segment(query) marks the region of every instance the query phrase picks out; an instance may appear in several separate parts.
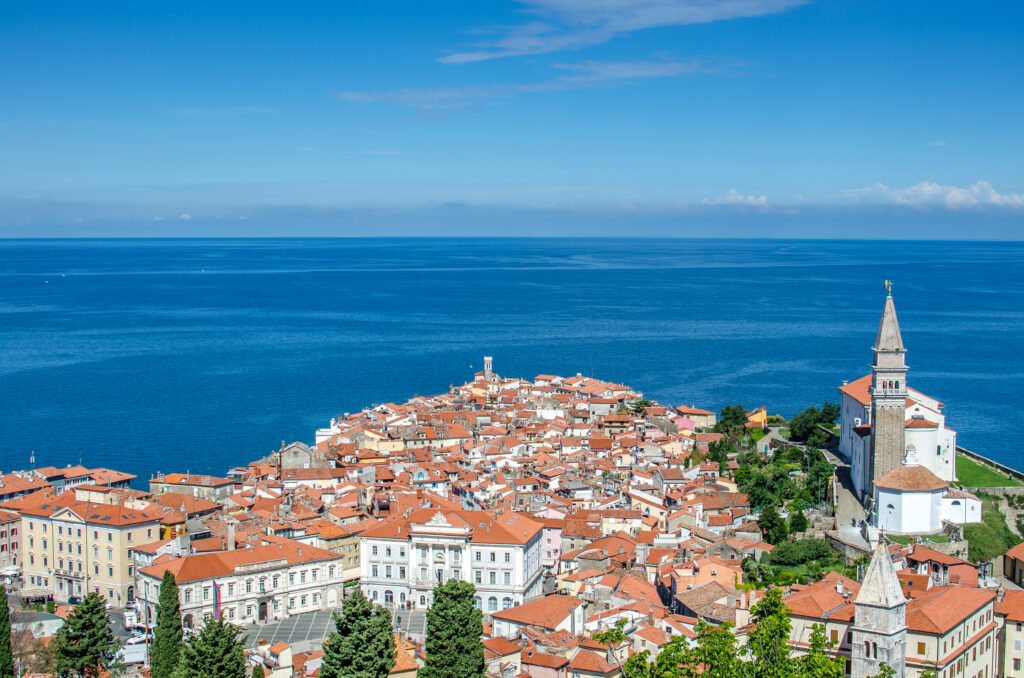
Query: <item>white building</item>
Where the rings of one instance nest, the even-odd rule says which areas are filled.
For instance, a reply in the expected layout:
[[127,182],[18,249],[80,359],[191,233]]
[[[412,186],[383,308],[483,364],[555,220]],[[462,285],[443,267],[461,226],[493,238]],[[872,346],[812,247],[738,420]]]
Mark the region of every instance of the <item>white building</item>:
[[180,557],[161,555],[150,565],[137,570],[137,595],[141,620],[155,623],[161,580],[165,571],[171,571],[177,581],[183,625],[194,628],[215,616],[218,588],[222,619],[241,625],[282,619],[292,614],[334,608],[340,606],[344,576],[343,556],[325,550],[284,539],[260,546]]
[[360,538],[362,556],[360,586],[370,600],[382,604],[408,607],[430,607],[434,586],[452,579],[470,582],[476,587],[476,605],[486,613],[509,608],[541,593],[542,524],[515,513],[424,508],[384,522],[365,531]]
[[869,507],[872,529],[907,534],[933,534],[942,530],[944,521],[962,524],[981,521],[981,502],[971,494],[949,488],[949,482],[955,480],[956,433],[945,425],[944,403],[908,387],[906,377],[906,354],[891,292],[891,285],[886,285],[890,292],[886,299],[873,350],[872,374],[840,387],[840,451],[850,459],[852,480],[860,500]]
[[[905,427],[905,446],[913,446],[918,452],[920,464],[946,482],[956,481],[955,466],[956,432],[945,425],[944,403],[911,388],[907,388]],[[840,450],[851,462],[852,479],[859,496],[863,498],[870,495],[871,480],[870,476],[871,434],[871,399],[870,390],[872,375],[868,375],[840,387]]]

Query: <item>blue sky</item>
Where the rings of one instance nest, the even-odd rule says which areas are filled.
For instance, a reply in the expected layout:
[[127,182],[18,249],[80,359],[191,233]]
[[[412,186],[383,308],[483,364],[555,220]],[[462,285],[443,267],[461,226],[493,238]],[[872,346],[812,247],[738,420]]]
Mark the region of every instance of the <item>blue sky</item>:
[[126,3],[37,2],[8,5],[0,29],[0,88],[0,235],[747,235],[812,237],[1023,238],[1024,222],[1024,109],[1024,9],[1018,3],[760,0],[498,0],[454,2],[347,1],[318,3]]

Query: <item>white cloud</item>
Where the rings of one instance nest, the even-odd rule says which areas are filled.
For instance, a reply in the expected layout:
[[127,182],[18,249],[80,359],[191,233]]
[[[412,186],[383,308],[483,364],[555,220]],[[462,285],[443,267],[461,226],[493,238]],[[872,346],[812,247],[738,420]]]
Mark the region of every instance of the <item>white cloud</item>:
[[566,74],[559,77],[534,83],[475,85],[457,87],[411,88],[388,90],[346,91],[334,92],[331,96],[344,101],[364,103],[382,102],[425,109],[448,109],[472,106],[489,99],[510,97],[522,94],[556,92],[587,88],[628,86],[637,80],[728,72],[726,65],[697,60],[665,60],[656,61],[608,62],[589,61],[575,64],[554,64],[553,68]]
[[1008,208],[1024,208],[1024,193],[1000,193],[987,181],[980,181],[965,187],[923,181],[905,188],[894,188],[879,182],[864,188],[850,189],[843,192],[843,197],[857,201],[905,205],[915,207],[942,206],[953,209],[966,209],[989,206]]
[[460,64],[503,57],[533,55],[583,48],[603,44],[623,33],[652,28],[709,23],[716,21],[781,13],[804,4],[810,0],[518,0],[535,19],[519,25],[505,28],[501,37],[474,45],[472,49],[451,54],[438,59],[443,63]]
[[942,147],[947,145],[947,142],[943,140],[936,140],[938,141],[933,141],[929,143],[930,146],[935,147]]
[[183,213],[178,216],[178,220],[189,221],[193,218],[191,215],[187,213]]
[[748,195],[742,194],[733,188],[727,194],[703,199],[702,203],[708,205],[741,205],[755,207],[765,210],[768,206],[768,201],[765,195],[756,196],[752,194]]

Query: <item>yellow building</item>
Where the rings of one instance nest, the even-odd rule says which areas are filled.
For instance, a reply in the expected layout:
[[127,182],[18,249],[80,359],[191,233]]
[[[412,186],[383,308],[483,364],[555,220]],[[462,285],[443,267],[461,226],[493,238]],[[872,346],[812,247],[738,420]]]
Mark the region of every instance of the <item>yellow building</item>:
[[29,588],[48,590],[55,600],[66,601],[71,598],[82,598],[89,592],[96,592],[114,606],[119,608],[135,598],[132,561],[129,556],[129,548],[159,539],[160,513],[117,504],[104,504],[78,501],[70,492],[56,497],[49,497],[20,510],[21,518],[23,575]]

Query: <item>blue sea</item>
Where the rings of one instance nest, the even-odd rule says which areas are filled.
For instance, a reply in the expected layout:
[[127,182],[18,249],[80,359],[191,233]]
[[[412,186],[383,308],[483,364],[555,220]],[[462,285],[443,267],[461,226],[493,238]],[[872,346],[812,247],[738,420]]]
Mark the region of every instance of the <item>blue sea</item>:
[[692,404],[715,410],[734,402],[790,416],[804,407],[838,399],[837,386],[866,374],[884,298],[883,281],[891,278],[910,368],[909,385],[945,401],[947,418],[961,445],[1019,468],[1024,466],[1019,436],[1024,370],[1024,246],[1015,243],[598,239],[206,239],[200,240],[0,240],[0,468],[27,468],[33,450],[37,465],[107,466],[137,474],[139,487],[156,471],[226,472],[295,439],[312,442],[314,431],[333,417],[379,403],[439,392],[469,379],[490,354],[500,375],[531,377],[539,373],[583,374],[632,385],[665,404]]

